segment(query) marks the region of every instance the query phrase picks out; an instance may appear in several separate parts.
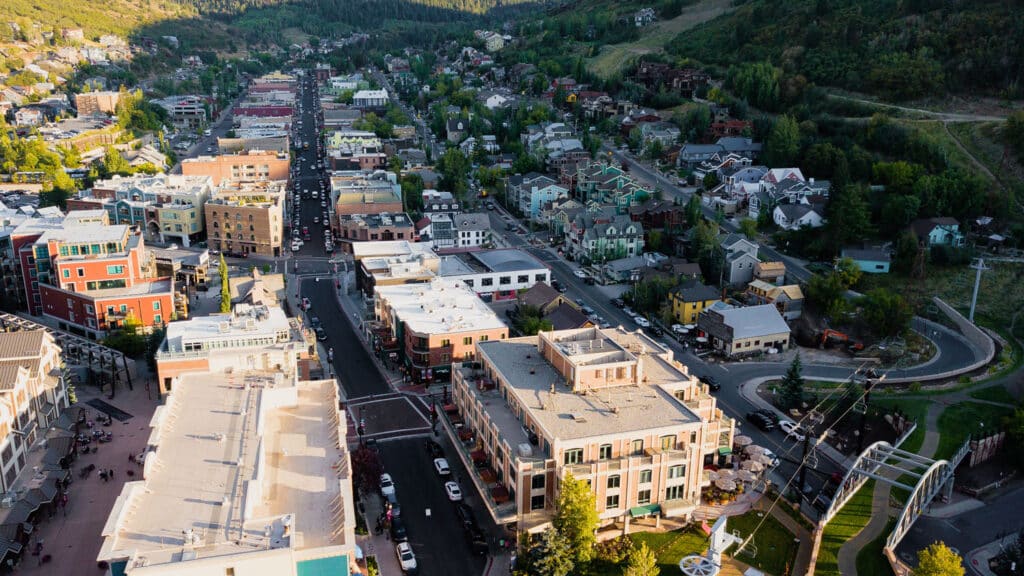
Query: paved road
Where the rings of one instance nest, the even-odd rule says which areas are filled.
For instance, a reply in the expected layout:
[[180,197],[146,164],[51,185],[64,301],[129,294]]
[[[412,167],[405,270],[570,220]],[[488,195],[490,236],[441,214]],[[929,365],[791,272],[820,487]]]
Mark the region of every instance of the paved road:
[[288,238],[292,238],[293,215],[298,212],[300,216],[300,225],[308,229],[310,240],[306,241],[299,251],[291,253],[295,257],[321,257],[328,256],[324,249],[324,230],[330,226],[322,220],[324,210],[334,211],[321,190],[321,183],[327,184],[324,170],[316,168],[317,162],[323,158],[323,145],[319,135],[322,119],[315,80],[307,76],[301,80],[299,99],[301,104],[298,116],[302,123],[301,129],[295,124],[294,143],[309,142],[309,149],[300,147],[295,153],[293,162],[292,189],[300,191],[304,190],[317,191],[320,197],[316,199],[311,198],[300,201],[299,206],[295,206],[290,191],[288,218],[286,224]]
[[[432,460],[423,445],[423,438],[410,438],[379,443],[384,468],[393,478],[412,547],[416,556],[420,575],[477,575],[483,573],[486,557],[472,554],[455,513],[454,504],[449,501],[443,487],[443,482],[434,469]],[[474,507],[478,522],[489,521],[489,515],[481,513],[479,506],[481,501],[470,482],[461,482],[461,486],[466,494],[466,502]],[[452,478],[468,477],[458,457],[447,457],[452,469]],[[483,526],[490,532],[494,531],[493,523]]]

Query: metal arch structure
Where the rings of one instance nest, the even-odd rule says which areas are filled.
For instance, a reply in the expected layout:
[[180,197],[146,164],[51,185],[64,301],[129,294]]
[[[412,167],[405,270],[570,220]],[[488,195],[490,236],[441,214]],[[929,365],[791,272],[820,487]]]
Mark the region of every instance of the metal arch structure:
[[893,448],[888,442],[880,441],[868,446],[858,457],[853,464],[845,474],[841,483],[828,508],[819,519],[819,523],[823,528],[853,496],[874,473],[878,471],[879,466],[871,466],[865,457],[874,454],[881,454]]
[[950,461],[940,460],[931,465],[922,476],[902,509],[892,533],[887,537],[885,549],[893,552],[916,520],[925,510],[935,497],[941,493],[944,500],[948,500],[952,494],[954,473],[956,468],[970,450],[970,444],[968,439],[961,447]]

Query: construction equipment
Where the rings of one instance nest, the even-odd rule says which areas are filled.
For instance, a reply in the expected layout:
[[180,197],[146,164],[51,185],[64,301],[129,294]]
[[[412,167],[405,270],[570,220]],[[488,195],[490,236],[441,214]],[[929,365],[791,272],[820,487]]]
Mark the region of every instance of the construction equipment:
[[846,347],[849,352],[854,353],[862,351],[864,347],[863,343],[852,339],[844,333],[831,329],[827,329],[822,332],[821,338],[819,340],[818,347],[823,348],[829,344],[837,342],[846,343]]

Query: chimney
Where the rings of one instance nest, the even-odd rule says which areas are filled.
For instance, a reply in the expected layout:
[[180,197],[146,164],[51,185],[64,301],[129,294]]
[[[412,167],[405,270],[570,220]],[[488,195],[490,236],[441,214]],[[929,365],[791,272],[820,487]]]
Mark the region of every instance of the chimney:
[[809,180],[809,184],[812,185],[814,185],[815,181],[815,178],[811,177]]

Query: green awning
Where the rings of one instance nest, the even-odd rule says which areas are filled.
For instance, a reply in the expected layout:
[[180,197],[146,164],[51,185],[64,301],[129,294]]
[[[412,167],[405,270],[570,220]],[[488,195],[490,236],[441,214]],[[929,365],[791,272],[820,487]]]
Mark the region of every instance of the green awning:
[[120,561],[114,561],[109,564],[110,571],[112,576],[124,576],[126,572],[127,560]]
[[718,451],[720,455],[728,455],[732,454],[732,450],[731,447],[719,447]]
[[297,562],[296,571],[297,576],[349,576],[348,556],[338,556]]
[[635,518],[652,515],[660,513],[661,509],[660,505],[656,504],[648,504],[630,508],[629,513],[632,518]]

